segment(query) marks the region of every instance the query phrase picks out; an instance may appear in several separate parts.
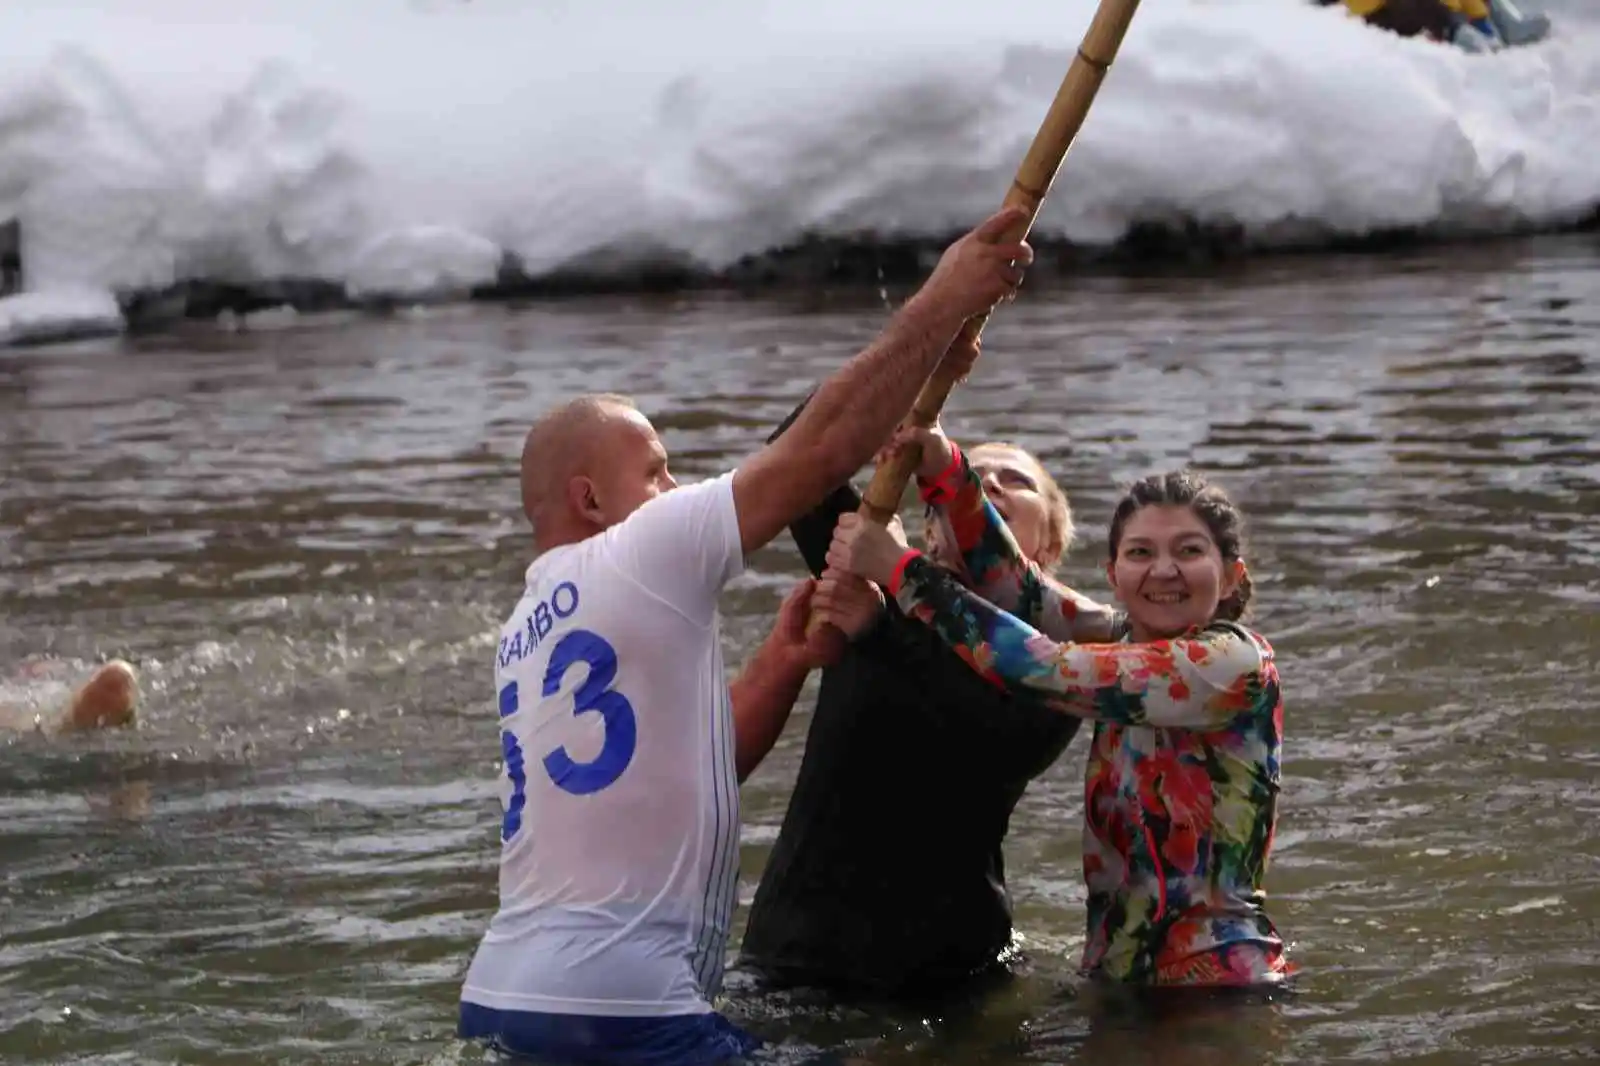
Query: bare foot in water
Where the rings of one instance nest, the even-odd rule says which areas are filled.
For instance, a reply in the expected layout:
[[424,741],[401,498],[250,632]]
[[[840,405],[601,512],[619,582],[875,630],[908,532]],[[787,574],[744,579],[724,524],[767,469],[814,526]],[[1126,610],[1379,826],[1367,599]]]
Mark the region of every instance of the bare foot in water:
[[134,723],[140,694],[136,670],[124,660],[113,660],[97,669],[75,693],[59,727],[64,731],[76,731],[126,727]]

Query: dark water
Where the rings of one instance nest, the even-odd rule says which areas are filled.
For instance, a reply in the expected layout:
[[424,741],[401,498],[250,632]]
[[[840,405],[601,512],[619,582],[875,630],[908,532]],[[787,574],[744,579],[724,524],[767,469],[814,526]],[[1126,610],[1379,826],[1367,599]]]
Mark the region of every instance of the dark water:
[[[208,324],[137,340],[0,354],[0,662],[41,654],[81,663],[121,654],[144,671],[148,716],[137,733],[63,742],[17,733],[0,740],[0,1061],[22,1063],[478,1062],[451,1037],[458,982],[493,904],[498,749],[490,704],[492,632],[516,599],[527,548],[516,505],[515,456],[529,417],[574,389],[625,389],[656,415],[682,474],[709,475],[756,445],[814,379],[871,337],[883,304],[861,298],[576,300],[530,308],[474,307],[385,320],[328,319],[227,334]],[[990,324],[985,362],[950,405],[957,438],[1008,437],[1040,450],[1071,493],[1085,535],[1067,573],[1091,590],[1115,485],[1150,469],[1192,460],[1220,476],[1253,515],[1260,624],[1277,646],[1288,699],[1284,813],[1269,902],[1305,973],[1301,993],[1285,1001],[1156,1022],[1085,1004],[1072,979],[1083,924],[1077,836],[1082,744],[1033,786],[1014,819],[1007,864],[1033,974],[977,1004],[943,1013],[848,1011],[736,995],[729,1009],[771,1037],[852,1050],[870,1063],[1550,1063],[1593,1055],[1600,1026],[1600,730],[1594,701],[1600,636],[1600,243],[1581,237],[1377,258],[1292,260],[1212,279],[1099,279],[1032,288]],[[803,710],[747,789],[746,903],[780,818],[808,722]],[[786,537],[725,597],[737,663],[798,571]]]

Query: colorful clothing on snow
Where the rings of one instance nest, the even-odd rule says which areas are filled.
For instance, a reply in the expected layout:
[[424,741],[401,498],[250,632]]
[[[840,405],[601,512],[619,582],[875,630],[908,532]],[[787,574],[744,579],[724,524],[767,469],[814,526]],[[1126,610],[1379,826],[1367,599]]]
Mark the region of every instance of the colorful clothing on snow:
[[[911,557],[898,572],[892,590],[903,610],[927,623],[983,676],[1002,688],[1048,694],[1060,711],[1096,720],[1086,775],[1084,865],[1088,894],[1088,930],[1082,965],[1088,973],[1124,982],[1158,985],[1252,985],[1279,982],[1288,970],[1282,941],[1264,909],[1263,883],[1277,821],[1283,709],[1272,649],[1260,635],[1237,623],[1217,622],[1173,640],[1127,643],[1122,622],[1106,608],[1053,582],[1021,553],[962,456],[946,478],[922,486],[965,564],[971,590],[925,557]],[[1103,643],[1073,643],[1071,634],[1103,629]]]

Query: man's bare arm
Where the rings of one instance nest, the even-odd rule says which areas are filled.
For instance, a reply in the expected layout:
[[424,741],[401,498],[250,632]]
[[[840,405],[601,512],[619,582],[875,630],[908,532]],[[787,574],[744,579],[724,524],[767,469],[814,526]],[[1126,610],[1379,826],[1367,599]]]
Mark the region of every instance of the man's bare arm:
[[771,631],[744,668],[728,686],[735,734],[735,761],[738,780],[742,783],[769,753],[782,732],[810,671],[836,663],[844,650],[844,637],[823,627],[817,632],[807,633],[807,621],[817,580],[808,578],[792,589],[781,605]]
[[770,752],[784,729],[810,670],[809,665],[762,646],[728,687],[735,733],[735,761],[738,781],[742,784]]
[[900,308],[877,340],[822,383],[809,404],[789,429],[737,469],[733,485],[743,550],[748,553],[764,545],[864,465],[893,432],[966,321],[1013,292],[1033,252],[1024,242],[1001,242],[1002,235],[1026,216],[1020,208],[1000,212],[950,247],[923,288]]

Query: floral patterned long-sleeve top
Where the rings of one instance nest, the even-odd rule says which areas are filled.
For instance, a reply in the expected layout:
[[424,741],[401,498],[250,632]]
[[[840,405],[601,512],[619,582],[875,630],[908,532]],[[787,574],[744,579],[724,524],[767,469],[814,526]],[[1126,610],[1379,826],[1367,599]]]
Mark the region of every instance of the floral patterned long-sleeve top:
[[923,484],[923,496],[937,507],[948,539],[959,547],[971,589],[924,557],[911,557],[897,574],[892,590],[903,610],[928,624],[981,674],[1000,687],[1047,693],[1060,711],[1096,720],[1086,773],[1083,857],[1088,896],[1084,970],[1091,975],[1144,985],[1254,985],[1280,982],[1289,970],[1282,941],[1264,909],[1264,881],[1276,824],[1283,709],[1272,649],[1262,637],[1242,625],[1219,621],[1173,640],[1129,643],[1121,615],[1056,583],[1023,556],[962,456],[941,482]]

